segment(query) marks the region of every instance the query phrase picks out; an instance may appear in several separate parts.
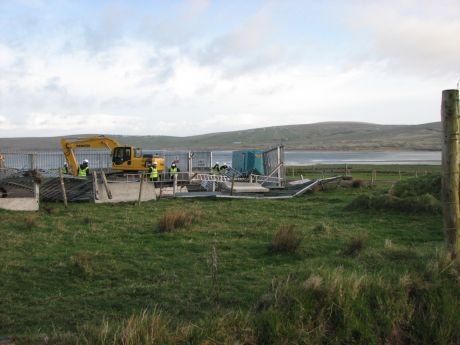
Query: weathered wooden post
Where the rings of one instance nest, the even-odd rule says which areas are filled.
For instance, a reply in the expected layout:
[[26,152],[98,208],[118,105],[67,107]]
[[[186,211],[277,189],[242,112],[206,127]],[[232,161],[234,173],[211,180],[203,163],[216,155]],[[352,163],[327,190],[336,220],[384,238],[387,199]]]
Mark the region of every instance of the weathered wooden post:
[[101,168],[101,171],[100,171],[104,187],[105,187],[106,192],[109,199],[112,199],[112,194],[110,189],[109,188],[105,173],[104,172]]
[[173,179],[173,197],[177,196],[176,195],[177,187],[177,174],[174,174]]
[[448,249],[452,257],[456,257],[460,249],[459,219],[460,215],[459,206],[459,113],[459,90],[444,90],[442,93],[441,116],[443,132],[442,169],[442,193],[444,230],[447,249]]
[[66,193],[65,185],[64,183],[63,174],[61,169],[59,169],[59,175],[61,191],[63,198],[63,200],[65,208],[69,207],[68,206],[67,198]]
[[143,185],[144,181],[144,173],[143,171],[140,175],[140,184],[139,189],[138,202],[138,206],[140,206],[142,198]]

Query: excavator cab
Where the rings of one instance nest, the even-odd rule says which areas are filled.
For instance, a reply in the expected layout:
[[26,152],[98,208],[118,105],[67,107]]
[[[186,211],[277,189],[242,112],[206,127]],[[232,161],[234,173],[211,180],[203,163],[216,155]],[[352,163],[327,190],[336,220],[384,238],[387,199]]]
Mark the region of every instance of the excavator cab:
[[132,157],[131,147],[114,147],[113,152],[112,161],[114,165],[121,165],[126,163],[127,165],[131,165]]

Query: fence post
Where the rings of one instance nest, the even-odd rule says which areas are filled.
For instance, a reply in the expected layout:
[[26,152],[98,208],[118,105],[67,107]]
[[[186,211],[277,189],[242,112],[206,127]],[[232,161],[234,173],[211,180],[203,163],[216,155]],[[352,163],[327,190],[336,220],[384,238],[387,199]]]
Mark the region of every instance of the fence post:
[[63,198],[63,200],[65,208],[69,207],[68,206],[67,198],[66,193],[65,187],[62,170],[60,168],[59,170],[59,174],[61,190]]
[[174,174],[173,179],[173,197],[177,196],[176,195],[177,187],[177,174]]
[[142,172],[140,176],[140,184],[139,191],[138,202],[138,206],[140,206],[142,197],[142,193],[144,180],[144,172]]
[[444,231],[447,248],[453,258],[459,253],[460,247],[459,219],[460,215],[459,208],[459,111],[459,90],[443,90],[442,94],[441,111],[441,116],[443,132],[442,169],[442,191]]
[[188,155],[188,169],[189,177],[191,176],[193,167],[193,163],[192,158],[193,160],[192,156],[193,157],[192,153],[189,150]]
[[34,153],[30,154],[29,153],[30,166],[30,170],[33,170],[37,168],[36,159],[36,154]]

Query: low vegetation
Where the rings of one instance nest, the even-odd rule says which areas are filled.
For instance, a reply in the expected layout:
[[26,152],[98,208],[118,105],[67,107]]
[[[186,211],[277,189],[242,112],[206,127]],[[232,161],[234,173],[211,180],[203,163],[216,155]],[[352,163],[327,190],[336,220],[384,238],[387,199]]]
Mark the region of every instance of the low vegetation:
[[417,178],[413,178],[395,183],[393,187],[389,190],[379,190],[373,193],[361,194],[350,203],[347,207],[348,210],[355,209],[394,210],[397,211],[418,213],[423,212],[435,214],[440,214],[442,211],[442,206],[440,201],[441,179],[440,175],[427,175]]
[[[432,211],[406,212],[396,208],[346,207],[369,193],[376,196],[389,195],[388,188],[339,188],[287,200],[165,200],[143,203],[139,206],[128,204],[71,204],[67,210],[60,204],[48,204],[36,214],[32,231],[25,229],[25,213],[0,211],[0,282],[0,335],[16,337],[16,344],[360,344],[460,344],[460,263],[444,255],[441,214]],[[423,191],[406,198],[421,198],[430,191]],[[407,199],[401,194],[393,194],[392,198]]]
[[202,212],[196,210],[192,211],[185,210],[167,210],[164,214],[158,221],[158,232],[170,232],[179,229],[186,229],[190,227],[194,222],[199,220],[202,216]]
[[297,231],[293,225],[282,225],[278,230],[275,235],[273,239],[270,247],[271,251],[276,252],[280,252],[295,253],[298,249],[303,239],[304,235],[299,231]]

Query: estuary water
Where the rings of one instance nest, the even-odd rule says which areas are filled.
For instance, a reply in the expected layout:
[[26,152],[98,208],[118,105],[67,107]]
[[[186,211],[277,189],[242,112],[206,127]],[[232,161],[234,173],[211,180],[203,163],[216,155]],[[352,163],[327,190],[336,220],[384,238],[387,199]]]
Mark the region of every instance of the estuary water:
[[[441,151],[285,151],[285,165],[303,165],[326,164],[373,164],[377,165],[388,164],[403,164],[426,165],[436,165],[441,164]],[[222,163],[226,162],[231,165],[232,159],[232,151],[213,151],[212,161]]]

